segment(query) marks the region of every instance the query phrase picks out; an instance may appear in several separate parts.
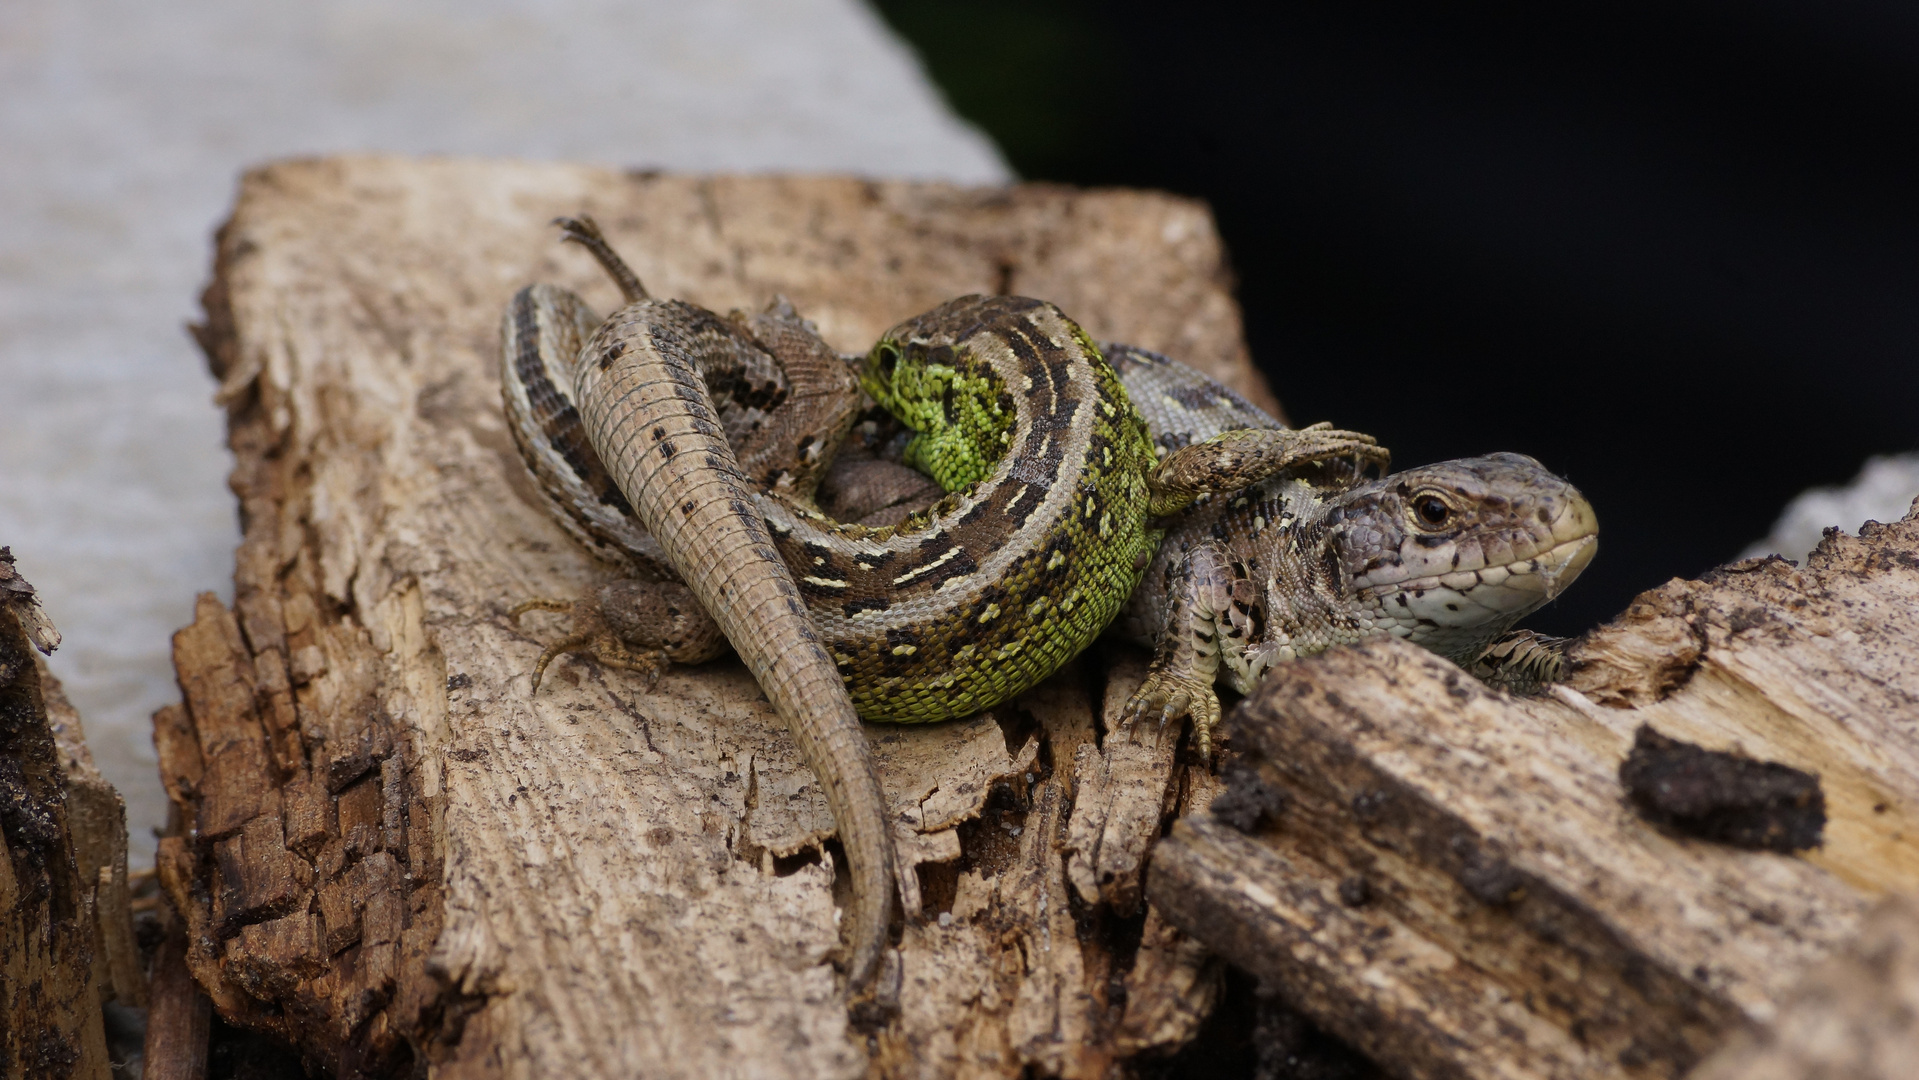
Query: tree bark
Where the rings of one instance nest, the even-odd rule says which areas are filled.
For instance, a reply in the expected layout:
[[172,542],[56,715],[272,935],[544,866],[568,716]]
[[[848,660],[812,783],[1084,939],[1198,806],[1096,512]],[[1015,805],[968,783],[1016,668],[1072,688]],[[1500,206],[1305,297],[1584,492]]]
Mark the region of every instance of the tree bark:
[[497,380],[499,315],[513,290],[536,280],[572,287],[608,311],[617,297],[586,256],[557,244],[551,218],[584,211],[596,216],[651,290],[724,311],[786,295],[840,349],[861,350],[891,323],[965,292],[1018,292],[1054,300],[1096,335],[1170,352],[1272,405],[1247,361],[1221,249],[1204,207],[1168,196],[1030,185],[990,190],[824,178],[688,178],[550,165],[355,159],[290,162],[249,173],[220,242],[200,335],[228,402],[243,527],[232,610],[208,595],[174,644],[184,703],[154,718],[164,780],[184,828],[161,843],[158,871],[187,928],[186,964],[226,1021],[276,1033],[331,1070],[398,1075],[428,1064],[443,1076],[1104,1076],[1126,1055],[1167,1051],[1192,1035],[1216,992],[1216,962],[1137,902],[1145,854],[1167,816],[1211,790],[1211,777],[1166,746],[1106,745],[1104,726],[1138,675],[1138,657],[1090,655],[1012,705],[964,722],[867,729],[924,898],[925,921],[905,925],[888,979],[898,1011],[854,1028],[826,958],[838,939],[831,823],[816,785],[749,677],[731,659],[646,680],[572,658],[556,663],[535,697],[527,679],[549,627],[518,628],[504,613],[521,598],[577,595],[608,573],[546,516],[503,425]]
[[[1244,757],[1220,813],[1185,818],[1155,850],[1148,895],[1166,919],[1254,972],[1315,1021],[1406,1077],[1680,1077],[1732,1032],[1780,1023],[1786,1044],[1807,1032],[1786,1013],[1800,977],[1854,936],[1874,898],[1919,888],[1919,509],[1901,522],[1830,535],[1802,569],[1777,558],[1742,562],[1642,594],[1623,616],[1575,643],[1569,683],[1532,699],[1487,690],[1450,665],[1401,642],[1381,641],[1303,661],[1269,682],[1234,715],[1229,738]],[[1733,848],[1652,824],[1626,795],[1620,772],[1643,724],[1668,738],[1816,774],[1820,795],[1783,808],[1816,830],[1823,807],[1823,844],[1795,854]],[[1897,1007],[1861,985],[1849,1000],[1856,1029],[1886,1034]],[[1885,959],[1883,926],[1863,953]],[[1722,1064],[1705,1076],[1756,1075]]]

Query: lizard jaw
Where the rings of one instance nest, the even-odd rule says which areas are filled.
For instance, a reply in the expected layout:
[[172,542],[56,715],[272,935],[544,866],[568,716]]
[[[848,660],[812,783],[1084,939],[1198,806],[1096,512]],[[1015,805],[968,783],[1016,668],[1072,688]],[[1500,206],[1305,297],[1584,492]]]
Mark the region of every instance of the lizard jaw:
[[1450,658],[1469,657],[1520,619],[1558,596],[1589,564],[1597,549],[1597,536],[1591,535],[1557,544],[1525,559],[1476,571],[1421,578],[1372,590],[1371,598],[1383,616],[1386,632],[1409,639]]

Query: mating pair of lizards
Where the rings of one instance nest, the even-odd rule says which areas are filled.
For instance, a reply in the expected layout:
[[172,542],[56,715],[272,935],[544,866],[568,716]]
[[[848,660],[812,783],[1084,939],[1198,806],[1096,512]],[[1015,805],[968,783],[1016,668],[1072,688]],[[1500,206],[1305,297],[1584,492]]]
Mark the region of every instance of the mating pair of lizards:
[[[603,321],[570,291],[534,284],[513,297],[503,323],[503,397],[517,444],[559,520],[589,547],[656,580],[621,577],[575,603],[536,600],[518,606],[570,611],[572,632],[543,652],[533,682],[562,651],[584,651],[611,665],[655,672],[667,661],[698,663],[733,645],[789,728],[825,789],[854,885],[845,965],[850,993],[869,985],[886,942],[895,889],[892,831],[859,721],[925,722],[970,715],[1025,692],[1113,625],[1157,651],[1148,676],[1127,707],[1128,721],[1193,719],[1199,753],[1210,757],[1218,677],[1248,693],[1271,665],[1381,632],[1411,639],[1463,664],[1497,650],[1503,671],[1529,677],[1554,654],[1500,639],[1516,620],[1558,594],[1594,555],[1597,523],[1583,496],[1528,457],[1502,453],[1384,475],[1389,455],[1369,436],[1319,425],[1290,431],[1228,389],[1174,360],[1123,345],[1099,345],[1051,303],[1016,297],[965,296],[892,328],[863,358],[840,357],[781,299],[760,314],[722,317],[682,301],[653,299],[588,218],[557,222],[613,276],[627,304]],[[862,391],[892,419],[865,419]]]

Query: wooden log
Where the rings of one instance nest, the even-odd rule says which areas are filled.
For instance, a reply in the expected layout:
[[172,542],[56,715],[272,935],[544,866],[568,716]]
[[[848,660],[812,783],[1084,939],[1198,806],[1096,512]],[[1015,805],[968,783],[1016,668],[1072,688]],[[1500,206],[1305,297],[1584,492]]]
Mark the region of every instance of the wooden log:
[[[1534,699],[1489,691],[1436,657],[1393,640],[1325,653],[1270,681],[1232,717],[1229,739],[1244,758],[1219,812],[1182,819],[1155,852],[1148,895],[1164,917],[1259,975],[1296,1007],[1403,1077],[1680,1077],[1733,1030],[1774,1021],[1801,975],[1853,935],[1873,897],[1919,887],[1919,514],[1898,522],[1830,536],[1802,569],[1777,559],[1747,561],[1652,591],[1573,648],[1571,683]],[[1643,818],[1622,788],[1621,769],[1643,724],[1670,738],[1816,774],[1826,816],[1822,845],[1796,854],[1743,850],[1667,831]]]
[[[1029,186],[985,190],[824,178],[691,178],[530,164],[340,159],[278,164],[249,174],[220,242],[200,336],[224,388],[244,527],[232,610],[205,596],[174,648],[185,703],[154,718],[163,778],[185,828],[160,844],[159,876],[186,924],[187,964],[225,1021],[276,1034],[337,1073],[399,1074],[429,1064],[445,1076],[1107,1076],[1124,1055],[1165,1052],[1191,1036],[1217,990],[1217,968],[1176,928],[1090,899],[1136,897],[1144,849],[1176,806],[1208,785],[1165,744],[1151,760],[1152,791],[1105,783],[1096,831],[1076,825],[1078,777],[1118,776],[1102,733],[1120,698],[1092,656],[1005,708],[965,722],[867,730],[922,894],[925,920],[904,925],[887,977],[892,1011],[849,1019],[827,958],[838,937],[831,822],[817,787],[749,677],[731,660],[645,679],[571,658],[554,664],[536,698],[527,679],[549,625],[516,626],[504,612],[523,597],[577,595],[606,573],[548,517],[516,455],[499,408],[497,322],[510,294],[533,280],[566,285],[608,310],[617,296],[586,257],[555,242],[554,215],[591,212],[653,291],[725,311],[786,295],[838,348],[861,350],[890,324],[964,292],[1022,292],[1056,301],[1094,333],[1178,355],[1271,404],[1247,362],[1220,246],[1203,206],[1167,196]],[[1078,892],[1084,858],[1115,887]]]
[[0,546],[0,1075],[72,1077],[105,1080],[110,1072],[101,1004],[115,997],[137,1004],[145,992],[133,944],[126,881],[125,824],[118,794],[93,768],[78,718],[36,651],[49,653],[60,641],[30,585],[16,573],[10,551]]
[[1919,1058],[1919,954],[1919,899],[1903,894],[1888,898],[1869,913],[1858,936],[1831,958],[1813,969],[1788,995],[1774,1021],[1760,1028],[1741,1032],[1691,1074],[1691,1080],[1902,1080],[1912,1075]]

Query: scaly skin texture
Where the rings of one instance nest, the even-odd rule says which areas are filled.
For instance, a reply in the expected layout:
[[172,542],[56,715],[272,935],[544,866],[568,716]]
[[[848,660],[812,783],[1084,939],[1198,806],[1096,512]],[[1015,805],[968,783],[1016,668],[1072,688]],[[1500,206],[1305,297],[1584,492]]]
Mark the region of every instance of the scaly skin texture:
[[[920,428],[912,458],[954,490],[927,511],[878,530],[824,520],[806,499],[858,409],[857,395],[834,391],[831,353],[787,307],[725,319],[686,303],[650,299],[589,221],[562,224],[605,265],[632,301],[593,331],[574,356],[565,351],[595,319],[571,293],[534,285],[513,298],[502,325],[503,396],[518,445],[562,520],[588,543],[682,578],[759,680],[824,786],[854,874],[847,981],[855,993],[869,984],[885,941],[895,862],[879,789],[854,717],[913,722],[964,716],[1022,693],[1083,648],[1115,615],[1149,563],[1160,534],[1146,525],[1147,510],[1181,507],[1217,480],[1223,491],[1299,463],[1345,457],[1384,462],[1371,437],[1338,431],[1266,432],[1257,446],[1240,436],[1184,448],[1156,466],[1148,435],[1098,348],[1052,304],[1015,297],[963,297],[895,328],[869,354],[861,381]],[[649,669],[670,649],[691,660],[699,651],[676,616],[662,636],[606,608],[620,601],[606,590],[574,605],[574,631],[539,660],[580,645],[614,665]],[[556,604],[535,599],[513,613]]]
[[917,432],[903,455],[955,489],[926,512],[881,530],[841,525],[783,499],[762,500],[766,519],[865,720],[923,722],[967,716],[1022,694],[1092,642],[1123,606],[1161,539],[1148,516],[1304,462],[1351,456],[1380,461],[1386,456],[1364,436],[1328,430],[1232,432],[1156,460],[1149,435],[1100,349],[1053,305],[1018,297],[961,297],[889,331],[867,357],[861,384]]
[[[1052,304],[1024,298],[971,296],[950,302],[890,330],[862,361],[858,384],[916,432],[903,456],[950,490],[932,507],[885,528],[843,524],[823,516],[807,498],[847,429],[858,392],[835,384],[831,353],[788,307],[724,319],[684,303],[654,311],[653,331],[696,343],[689,353],[717,391],[716,413],[758,489],[758,507],[864,720],[914,723],[968,716],[1026,691],[1091,642],[1120,610],[1152,556],[1161,534],[1147,522],[1208,492],[1231,490],[1304,463],[1353,458],[1383,465],[1387,455],[1366,435],[1325,429],[1228,431],[1157,459],[1151,438],[1098,346]],[[618,471],[598,461],[572,413],[567,336],[592,319],[571,293],[536,285],[517,295],[505,319],[503,389],[515,436],[561,521],[602,552],[624,553],[656,577],[684,576],[687,570],[661,552],[662,539],[637,526],[605,480]],[[697,633],[682,604],[656,634],[607,609],[613,601],[604,588],[587,602],[532,601],[515,610],[558,606],[574,612],[574,631],[541,656],[540,671],[558,653],[580,648],[615,666],[655,671],[663,659],[698,661],[712,637]],[[596,236],[583,239],[605,260],[617,260]]]
[[588,340],[576,373],[581,416],[586,432],[647,530],[655,538],[766,693],[822,785],[851,868],[853,904],[849,929],[848,984],[857,991],[870,984],[886,939],[894,893],[895,858],[881,790],[853,704],[755,507],[752,486],[734,458],[689,352],[703,343],[681,334],[687,314],[676,302],[641,300],[622,309]]

